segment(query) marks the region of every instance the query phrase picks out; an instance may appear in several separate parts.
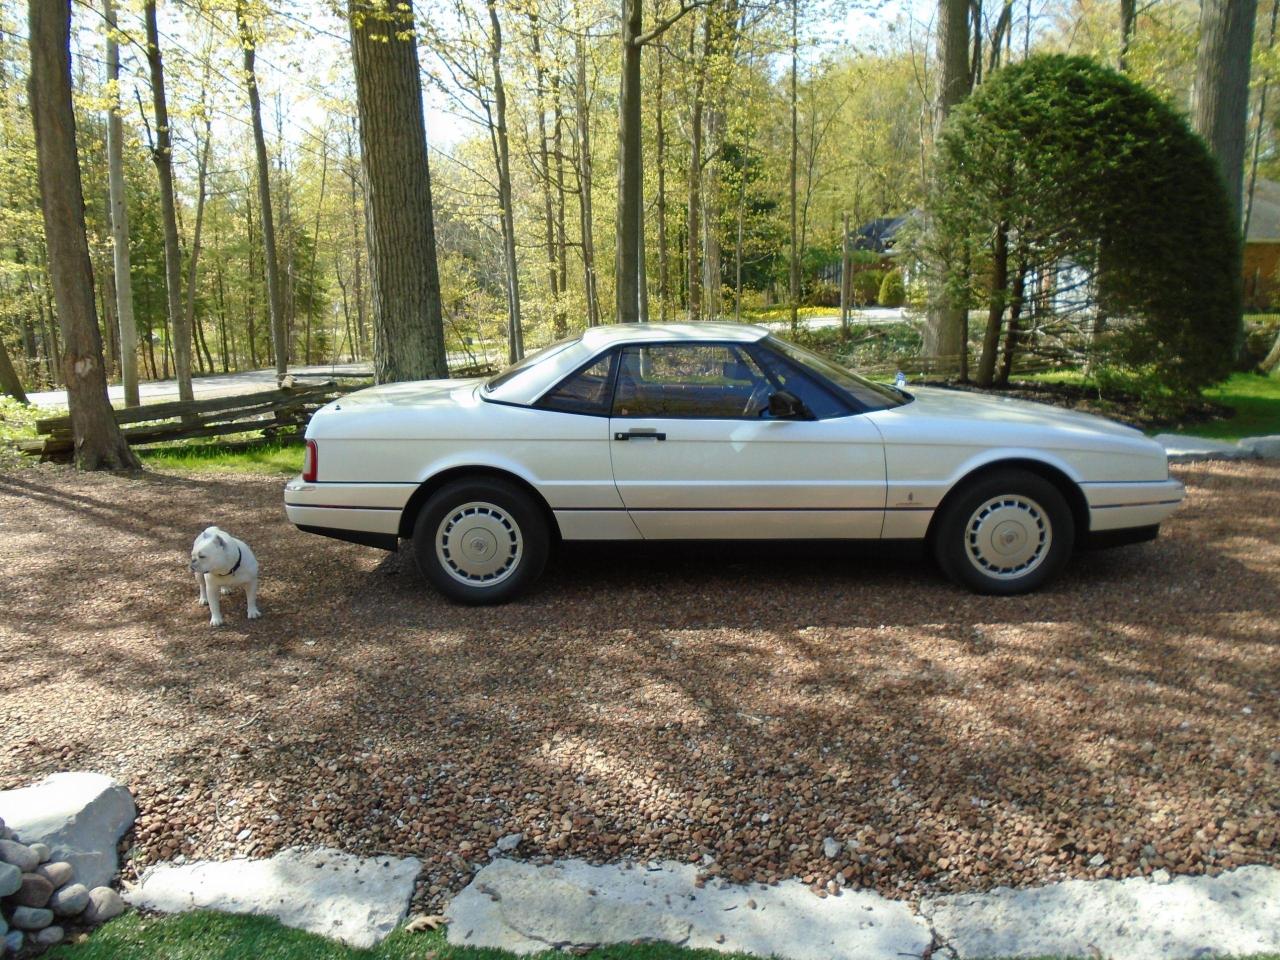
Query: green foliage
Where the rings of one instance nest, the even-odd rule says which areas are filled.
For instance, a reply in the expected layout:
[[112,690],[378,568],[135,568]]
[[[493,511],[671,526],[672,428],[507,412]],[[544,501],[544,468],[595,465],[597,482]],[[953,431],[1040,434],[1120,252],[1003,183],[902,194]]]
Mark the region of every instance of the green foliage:
[[[1008,226],[1013,262],[1033,276],[1056,273],[1062,292],[1070,285],[1080,314],[1098,312],[1108,320],[1107,334],[1095,347],[1097,361],[1141,382],[1150,380],[1172,395],[1188,395],[1228,375],[1240,340],[1240,246],[1214,160],[1180,114],[1129,78],[1086,58],[1038,55],[999,71],[951,115],[940,141],[935,212],[938,229],[935,253],[949,263],[948,284],[959,301],[976,305],[995,297],[1008,304],[1013,290],[992,291],[981,264],[990,261],[1000,223]],[[1059,300],[1040,304],[1061,309]]]
[[878,294],[878,301],[881,306],[894,308],[901,307],[906,301],[906,291],[901,270],[895,268],[885,272]]
[[877,302],[884,274],[881,270],[872,268],[857,271],[851,274],[851,284],[854,303],[859,306],[873,304]]
[[1254,314],[1246,317],[1244,343],[1240,357],[1239,370],[1253,370],[1265,359],[1280,333],[1280,314]]

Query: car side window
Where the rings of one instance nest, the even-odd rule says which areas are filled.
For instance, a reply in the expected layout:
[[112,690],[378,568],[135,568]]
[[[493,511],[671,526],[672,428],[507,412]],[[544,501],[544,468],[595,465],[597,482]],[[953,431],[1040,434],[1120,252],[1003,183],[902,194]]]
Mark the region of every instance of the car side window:
[[[815,419],[826,419],[848,415],[851,411],[846,404],[801,368],[765,347],[754,351],[769,379],[777,385],[777,389],[786,390],[798,398]],[[760,416],[769,417],[767,408]]]
[[737,345],[692,343],[688,344],[652,344],[627,346],[621,352],[613,408],[614,417],[662,417],[732,419],[757,417],[760,409],[767,406],[770,387],[768,379],[753,358]]
[[612,351],[569,376],[542,397],[537,406],[543,409],[570,413],[607,416],[610,410],[613,365],[617,356],[616,351]]

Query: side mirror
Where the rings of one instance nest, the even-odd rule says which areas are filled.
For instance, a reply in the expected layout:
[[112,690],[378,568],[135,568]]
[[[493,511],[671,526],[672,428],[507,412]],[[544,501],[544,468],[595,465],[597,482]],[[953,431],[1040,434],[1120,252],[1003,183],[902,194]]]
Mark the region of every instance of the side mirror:
[[768,410],[771,417],[777,419],[811,419],[811,414],[800,399],[787,390],[779,390],[769,396]]

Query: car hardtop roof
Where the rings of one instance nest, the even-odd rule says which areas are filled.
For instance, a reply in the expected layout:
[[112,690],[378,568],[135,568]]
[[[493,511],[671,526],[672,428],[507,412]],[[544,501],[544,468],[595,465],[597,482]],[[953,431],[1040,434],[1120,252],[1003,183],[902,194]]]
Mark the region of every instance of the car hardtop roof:
[[664,341],[756,342],[768,336],[770,331],[762,327],[744,324],[713,322],[646,324],[625,323],[593,327],[586,330],[582,338],[583,344],[596,351],[619,343]]

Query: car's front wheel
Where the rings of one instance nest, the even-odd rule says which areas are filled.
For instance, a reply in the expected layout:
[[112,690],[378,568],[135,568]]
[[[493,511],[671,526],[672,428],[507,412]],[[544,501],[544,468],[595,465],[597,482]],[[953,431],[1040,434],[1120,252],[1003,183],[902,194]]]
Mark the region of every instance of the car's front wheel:
[[487,477],[452,481],[433,494],[419,513],[413,536],[416,559],[422,574],[445,596],[462,604],[479,605],[503,603],[519,594],[536,580],[545,566],[549,548],[549,528],[542,510],[525,491],[505,480]]
[[956,583],[984,594],[1011,595],[1033,591],[1057,575],[1072,552],[1075,531],[1071,510],[1060,491],[1050,481],[1024,470],[1008,469],[988,473],[968,483],[949,499],[939,516],[933,538],[934,553],[944,572]]

